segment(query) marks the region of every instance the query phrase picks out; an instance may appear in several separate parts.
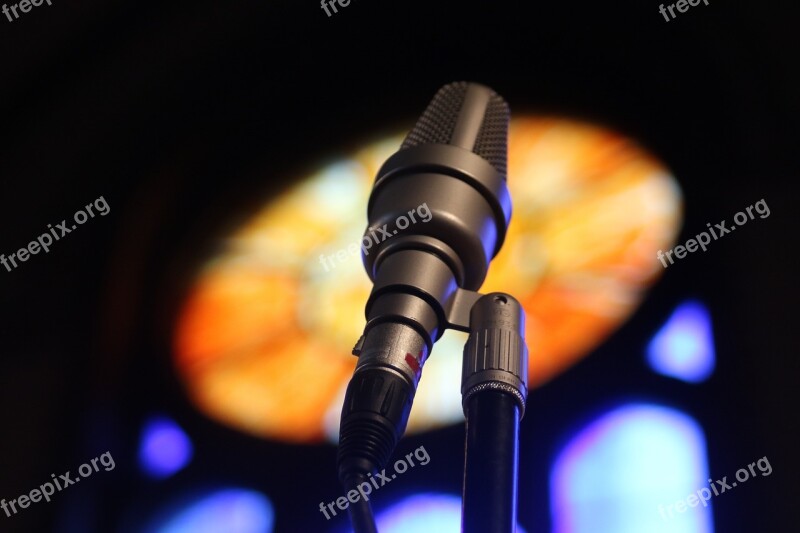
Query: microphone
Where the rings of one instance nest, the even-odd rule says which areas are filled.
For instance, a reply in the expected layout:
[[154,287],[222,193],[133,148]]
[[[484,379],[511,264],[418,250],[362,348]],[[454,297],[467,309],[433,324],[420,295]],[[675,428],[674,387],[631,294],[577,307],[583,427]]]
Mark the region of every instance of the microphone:
[[[364,238],[377,229],[390,236],[362,254],[365,268],[374,285],[365,307],[366,326],[352,353],[359,359],[343,403],[337,461],[339,477],[346,489],[354,489],[386,466],[398,440],[404,433],[423,366],[434,345],[447,327],[469,332],[470,308],[482,295],[477,293],[487,274],[489,263],[501,248],[511,216],[511,202],[506,181],[509,110],[505,101],[489,88],[476,83],[458,82],[441,87],[395,154],[379,169],[368,203],[368,225]],[[409,224],[405,215],[426,204],[431,216],[424,224]],[[523,377],[509,374],[510,386],[525,389]],[[350,508],[353,519],[364,510]],[[405,217],[405,228],[397,222]]]

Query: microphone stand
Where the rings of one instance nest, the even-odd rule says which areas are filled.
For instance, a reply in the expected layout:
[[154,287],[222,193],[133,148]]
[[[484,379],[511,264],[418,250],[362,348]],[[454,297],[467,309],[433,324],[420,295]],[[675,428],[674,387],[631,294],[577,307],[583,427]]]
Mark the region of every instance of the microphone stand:
[[469,338],[465,345],[462,378],[462,402],[466,419],[465,464],[463,484],[462,529],[463,533],[512,533],[516,530],[519,421],[524,414],[527,391],[527,349],[524,337],[524,310],[517,300],[505,293],[491,293],[478,299],[470,309]]
[[509,294],[497,292],[485,294],[458,288],[446,304],[446,322],[448,328],[466,332],[470,335],[465,345],[462,372],[462,404],[466,418],[465,463],[462,491],[462,533],[512,533],[516,532],[519,422],[524,415],[527,397],[528,352],[525,340],[525,312],[519,301]]

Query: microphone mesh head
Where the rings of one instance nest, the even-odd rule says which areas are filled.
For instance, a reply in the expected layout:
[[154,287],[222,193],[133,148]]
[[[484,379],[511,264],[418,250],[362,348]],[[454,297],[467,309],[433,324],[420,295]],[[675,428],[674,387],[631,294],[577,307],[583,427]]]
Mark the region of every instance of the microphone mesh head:
[[[468,89],[472,84],[465,82],[455,82],[442,87],[436,94],[401,146],[401,150],[424,144],[451,144]],[[502,98],[491,90],[488,102],[482,111],[483,117],[472,151],[486,160],[505,177],[507,168],[507,149],[508,127],[510,116],[508,105]]]

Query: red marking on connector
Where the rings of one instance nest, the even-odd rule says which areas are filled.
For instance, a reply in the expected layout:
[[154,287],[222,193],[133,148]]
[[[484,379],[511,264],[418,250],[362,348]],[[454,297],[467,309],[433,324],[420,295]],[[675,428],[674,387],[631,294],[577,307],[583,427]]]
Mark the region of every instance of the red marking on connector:
[[419,373],[420,371],[420,367],[419,362],[414,356],[409,353],[407,353],[405,357],[405,360],[408,365],[416,372],[414,373]]

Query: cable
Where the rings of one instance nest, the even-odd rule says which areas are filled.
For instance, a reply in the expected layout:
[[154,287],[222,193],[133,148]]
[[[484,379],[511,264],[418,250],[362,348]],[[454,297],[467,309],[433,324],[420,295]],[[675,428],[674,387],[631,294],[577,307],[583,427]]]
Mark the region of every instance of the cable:
[[[364,498],[359,498],[355,504],[351,502],[348,508],[350,518],[354,533],[378,533],[377,528],[369,501]],[[363,474],[354,474],[347,478],[343,484],[345,491],[357,490],[357,487],[363,482],[368,482],[367,476]]]

